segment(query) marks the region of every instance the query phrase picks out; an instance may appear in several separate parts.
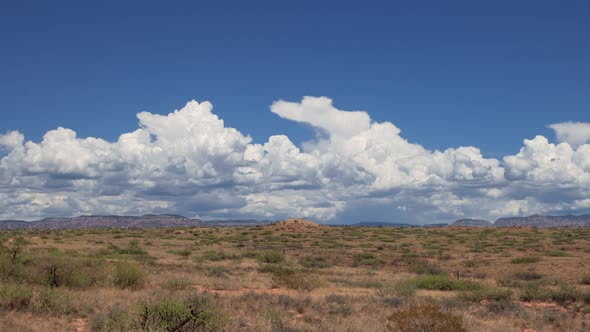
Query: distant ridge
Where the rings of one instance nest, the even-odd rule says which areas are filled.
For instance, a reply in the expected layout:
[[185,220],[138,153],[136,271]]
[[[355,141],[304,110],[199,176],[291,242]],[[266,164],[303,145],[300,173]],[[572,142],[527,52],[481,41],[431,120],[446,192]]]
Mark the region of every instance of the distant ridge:
[[[53,217],[30,222],[19,220],[6,220],[0,221],[0,229],[69,229],[92,228],[156,228],[171,227],[254,226],[274,225],[275,227],[305,229],[312,227],[325,227],[305,219],[294,218],[274,223],[268,220],[241,219],[227,220],[212,220],[206,221],[188,218],[180,215],[170,214],[147,214],[142,216],[92,215],[86,215],[75,217]],[[423,227],[427,228],[438,227],[528,227],[547,228],[566,227],[590,227],[590,215],[547,216],[535,214],[527,217],[513,217],[501,218],[492,223],[486,220],[474,219],[460,219],[450,224],[440,223],[436,224],[414,225],[406,223],[372,222],[361,222],[354,224],[326,225],[324,226],[371,227]]]
[[473,219],[460,219],[450,224],[450,226],[457,227],[494,227],[498,228],[507,227],[527,227],[546,228],[569,227],[590,227],[590,215],[580,215],[550,216],[536,214],[525,217],[511,217],[499,218],[493,223],[485,220]]
[[486,220],[476,219],[460,219],[450,224],[450,226],[457,227],[494,227],[494,224]]
[[590,215],[583,215],[547,216],[537,214],[526,217],[521,217],[499,218],[494,224],[495,227],[535,227],[542,228],[565,227],[590,227]]
[[160,215],[150,214],[140,216],[126,216],[104,215],[87,215],[70,218],[64,218],[54,217],[30,222],[15,220],[0,221],[0,229],[69,229],[92,228],[149,228],[172,227],[194,227],[203,225],[203,221],[196,219],[190,219],[179,215],[165,214]]

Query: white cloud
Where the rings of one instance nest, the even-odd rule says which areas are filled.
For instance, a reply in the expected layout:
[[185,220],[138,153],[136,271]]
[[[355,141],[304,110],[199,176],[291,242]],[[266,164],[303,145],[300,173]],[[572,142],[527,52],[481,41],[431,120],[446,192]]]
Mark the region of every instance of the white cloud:
[[590,123],[576,122],[563,122],[549,125],[548,127],[554,130],[558,141],[567,143],[573,147],[576,148],[581,145],[585,144],[590,143]]
[[301,103],[287,102],[282,100],[274,102],[271,107],[271,111],[283,118],[290,120],[307,123],[317,128],[323,129],[329,134],[333,136],[349,137],[353,135],[368,129],[370,124],[370,119],[368,113],[361,111],[342,111],[333,107],[331,99],[324,97],[314,98],[316,97],[304,97]]
[[212,103],[191,101],[184,107],[167,115],[159,115],[143,112],[138,114],[139,129],[122,134],[115,143],[96,138],[79,138],[73,130],[61,128],[47,132],[40,142],[26,141],[21,133],[12,131],[0,136],[0,147],[6,154],[0,161],[0,218],[37,218],[52,215],[70,215],[98,213],[129,214],[172,212],[190,216],[268,218],[302,216],[323,221],[348,221],[439,222],[461,217],[496,218],[501,216],[552,211],[584,211],[589,209],[590,185],[590,144],[583,145],[583,129],[564,129],[563,124],[552,125],[563,142],[556,145],[541,136],[525,141],[521,152],[501,159],[485,158],[477,147],[460,147],[439,151],[431,151],[402,137],[400,129],[390,122],[373,122],[367,112],[338,110],[329,98],[305,97],[300,103],[279,101],[272,104],[271,111],[286,119],[306,123],[322,131],[322,135],[298,147],[285,135],[272,136],[263,144],[253,144],[248,136],[228,127],[212,111]]

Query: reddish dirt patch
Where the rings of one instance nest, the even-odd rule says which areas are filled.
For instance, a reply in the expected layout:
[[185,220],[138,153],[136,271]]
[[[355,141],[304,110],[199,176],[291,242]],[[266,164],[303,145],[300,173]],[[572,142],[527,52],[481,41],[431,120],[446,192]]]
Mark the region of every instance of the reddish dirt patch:
[[518,303],[522,306],[527,308],[534,309],[546,309],[548,308],[555,309],[563,311],[567,311],[567,309],[554,303],[550,302],[516,302]]
[[76,332],[83,332],[87,330],[87,319],[83,318],[78,318],[74,320],[72,324],[73,324]]

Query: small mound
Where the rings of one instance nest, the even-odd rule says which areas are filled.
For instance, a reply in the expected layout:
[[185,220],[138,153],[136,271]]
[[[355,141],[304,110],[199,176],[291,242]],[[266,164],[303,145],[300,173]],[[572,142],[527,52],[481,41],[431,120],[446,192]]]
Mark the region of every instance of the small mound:
[[286,219],[288,220],[279,221],[268,226],[267,227],[272,229],[284,231],[299,232],[301,231],[315,229],[323,227],[323,226],[313,222],[307,219],[293,218]]

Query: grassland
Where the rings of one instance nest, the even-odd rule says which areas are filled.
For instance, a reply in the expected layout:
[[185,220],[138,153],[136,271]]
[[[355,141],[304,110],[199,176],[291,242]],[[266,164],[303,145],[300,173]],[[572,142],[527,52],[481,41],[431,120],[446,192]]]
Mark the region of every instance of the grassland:
[[514,229],[302,227],[295,230],[285,224],[266,227],[147,229],[29,230],[0,232],[0,331],[346,331],[487,331],[589,331],[590,324],[590,229]]

